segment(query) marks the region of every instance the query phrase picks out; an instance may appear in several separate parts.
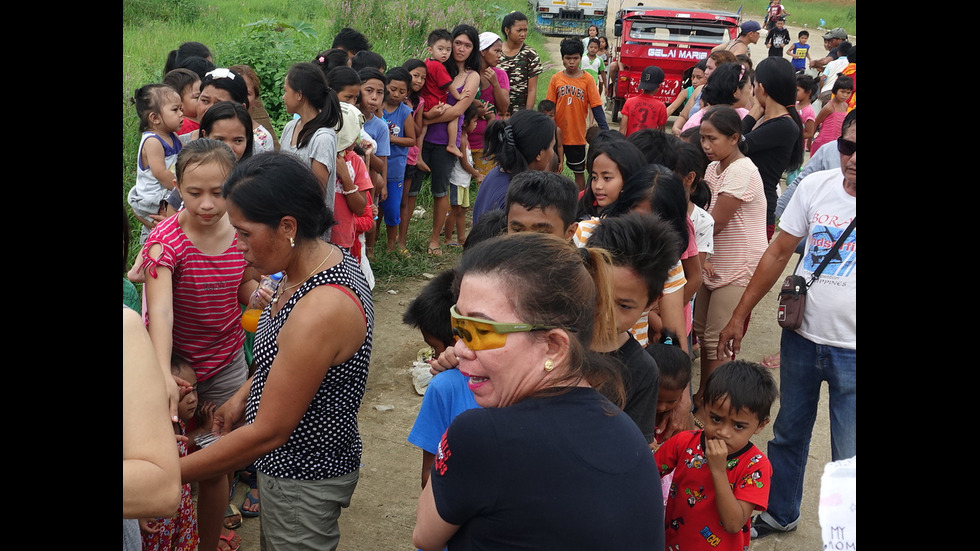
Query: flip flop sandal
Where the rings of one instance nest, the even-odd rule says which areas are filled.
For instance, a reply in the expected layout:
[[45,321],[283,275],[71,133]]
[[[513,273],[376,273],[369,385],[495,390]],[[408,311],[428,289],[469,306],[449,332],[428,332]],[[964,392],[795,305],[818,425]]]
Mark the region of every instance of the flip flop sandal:
[[233,530],[242,527],[242,518],[239,518],[237,521],[230,524],[227,522],[228,518],[238,515],[241,517],[242,513],[237,507],[230,503],[226,506],[225,522],[222,523],[224,527],[229,530]]
[[241,510],[243,516],[251,518],[259,516],[259,511],[251,511],[245,507],[251,507],[255,505],[260,504],[259,498],[254,498],[250,492],[246,492],[245,499],[243,502]]
[[234,530],[229,530],[229,534],[219,536],[219,540],[224,540],[228,546],[231,551],[237,551],[241,546],[240,536],[239,538],[238,545],[233,547],[231,542],[236,536]]
[[442,251],[440,247],[428,247],[427,250],[427,254],[434,256],[442,256]]

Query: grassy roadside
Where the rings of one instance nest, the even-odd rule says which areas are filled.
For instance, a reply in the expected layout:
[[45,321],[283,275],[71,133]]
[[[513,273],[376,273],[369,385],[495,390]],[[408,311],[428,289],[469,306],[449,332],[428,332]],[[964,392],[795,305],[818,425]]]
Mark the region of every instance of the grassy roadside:
[[[856,0],[787,0],[782,3],[789,14],[786,21],[789,25],[806,28],[812,33],[814,29],[832,29],[836,27],[843,27],[851,37],[856,35]],[[742,13],[757,17],[761,24],[769,2],[765,0],[754,0],[750,3],[736,0],[707,0],[698,3],[709,5],[713,8],[735,12],[741,7]],[[820,20],[825,21],[821,26]]]
[[[139,86],[162,80],[163,66],[169,51],[186,41],[198,41],[208,45],[217,67],[245,63],[255,67],[262,80],[261,96],[275,124],[280,123],[273,131],[280,132],[288,116],[281,111],[282,76],[293,63],[310,60],[319,52],[329,48],[335,34],[346,25],[356,28],[370,38],[372,49],[384,57],[390,66],[399,65],[410,57],[425,58],[425,36],[433,29],[465,23],[501,34],[500,23],[504,15],[514,10],[521,10],[533,17],[525,0],[492,0],[488,2],[461,2],[454,0],[432,0],[424,4],[409,0],[293,0],[287,3],[276,0],[213,0],[206,2],[179,0],[164,2],[145,0],[125,0],[123,4],[123,97],[122,202],[135,181],[135,162],[139,138],[138,123],[134,108],[128,100]],[[433,273],[455,261],[459,251],[444,249],[444,257],[430,257],[425,252],[432,226],[431,211],[432,198],[424,185],[417,202],[426,213],[421,220],[413,219],[410,225],[408,242],[411,259],[379,252],[372,264],[379,287],[397,278],[417,276],[424,272]],[[130,216],[133,237],[129,253],[130,265],[138,257],[139,224]],[[544,37],[531,32],[527,42],[540,52],[544,51]],[[383,251],[384,229],[378,239]],[[471,202],[475,195],[475,186],[471,191]]]

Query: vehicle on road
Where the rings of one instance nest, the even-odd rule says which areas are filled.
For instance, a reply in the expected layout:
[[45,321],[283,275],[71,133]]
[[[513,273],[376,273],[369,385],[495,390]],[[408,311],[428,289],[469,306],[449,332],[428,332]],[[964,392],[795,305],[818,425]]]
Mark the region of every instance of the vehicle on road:
[[612,120],[617,123],[620,111],[626,99],[639,93],[638,85],[643,71],[647,66],[656,65],[664,71],[665,78],[655,97],[668,105],[675,99],[682,88],[688,85],[693,66],[700,60],[706,59],[714,47],[734,39],[737,35],[741,16],[737,13],[714,10],[690,10],[639,6],[622,8],[617,12],[614,27],[616,41],[611,60],[616,62],[617,70],[608,95],[612,100]]
[[534,3],[535,14],[535,29],[539,32],[546,35],[567,36],[586,36],[590,25],[597,25],[600,30],[605,28],[607,12],[608,0],[539,0]]

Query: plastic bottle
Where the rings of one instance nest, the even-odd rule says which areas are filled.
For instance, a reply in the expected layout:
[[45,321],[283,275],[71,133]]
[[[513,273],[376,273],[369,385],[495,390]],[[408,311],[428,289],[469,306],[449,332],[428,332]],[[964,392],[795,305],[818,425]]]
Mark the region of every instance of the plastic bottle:
[[[241,324],[244,330],[251,333],[255,333],[257,329],[259,319],[264,308],[260,307],[256,302],[254,294],[252,300],[242,315],[241,320]],[[268,290],[274,294],[282,277],[282,272],[262,276],[260,283],[260,287]]]

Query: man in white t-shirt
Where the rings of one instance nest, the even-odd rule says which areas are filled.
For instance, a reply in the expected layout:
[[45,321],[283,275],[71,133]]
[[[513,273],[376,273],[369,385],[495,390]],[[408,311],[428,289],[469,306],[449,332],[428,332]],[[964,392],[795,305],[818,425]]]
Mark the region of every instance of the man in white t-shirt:
[[841,235],[856,217],[856,108],[845,118],[837,145],[841,160],[840,168],[814,172],[802,180],[780,219],[780,231],[770,243],[731,318],[719,335],[718,358],[739,353],[746,317],[777,281],[801,240],[806,240],[805,253],[794,273],[805,278],[809,284],[802,326],[795,331],[783,329],[780,350],[780,407],[773,428],[774,438],[768,442],[767,455],[773,469],[768,508],[752,522],[752,538],[795,530],[799,522],[805,468],[822,382],[827,381],[829,387],[832,460],[836,461],[856,456],[856,225],[815,282],[811,281],[813,273]]

